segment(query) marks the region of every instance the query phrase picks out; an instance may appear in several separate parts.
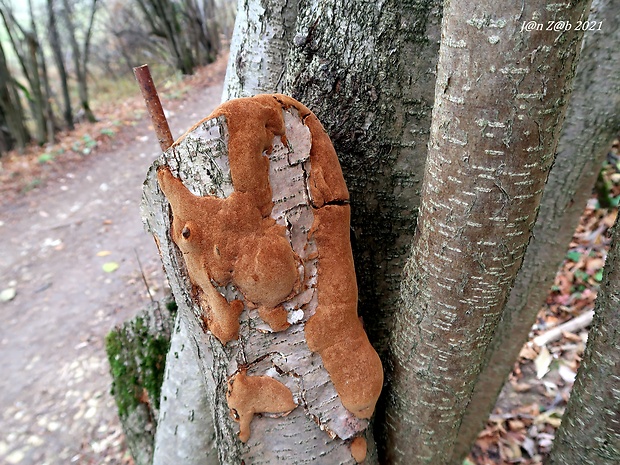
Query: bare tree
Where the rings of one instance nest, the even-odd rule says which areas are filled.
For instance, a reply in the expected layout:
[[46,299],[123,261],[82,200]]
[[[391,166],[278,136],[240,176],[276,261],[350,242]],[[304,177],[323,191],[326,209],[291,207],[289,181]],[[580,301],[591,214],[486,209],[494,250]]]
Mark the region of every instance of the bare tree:
[[0,43],[0,156],[13,148],[23,149],[30,138],[28,131],[25,124],[25,117],[15,80],[8,67],[2,43]]
[[42,78],[42,74],[40,60],[44,60],[39,42],[34,29],[28,30],[16,20],[11,5],[3,0],[0,4],[0,12],[9,40],[17,58],[22,73],[28,84],[28,92],[27,97],[35,126],[34,139],[40,144],[47,142],[48,128],[46,120],[46,113],[47,103],[50,96],[46,94],[46,88]]
[[70,129],[74,128],[73,114],[69,92],[68,77],[65,65],[61,41],[58,31],[55,6],[54,0],[47,0],[47,10],[49,35],[49,39],[60,81],[62,91],[63,105],[63,116],[66,126]]
[[63,0],[63,18],[66,25],[72,53],[73,62],[77,80],[79,98],[81,107],[88,121],[95,122],[96,118],[91,109],[88,94],[88,63],[90,55],[90,46],[96,11],[97,13],[97,0],[92,0],[89,11],[88,20],[82,43],[78,42],[73,5],[67,0]]

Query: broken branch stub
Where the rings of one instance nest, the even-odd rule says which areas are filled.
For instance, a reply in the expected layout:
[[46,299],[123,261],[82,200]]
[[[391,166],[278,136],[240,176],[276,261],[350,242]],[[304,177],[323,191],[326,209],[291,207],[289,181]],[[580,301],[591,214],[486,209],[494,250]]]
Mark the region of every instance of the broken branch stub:
[[[324,456],[329,450],[330,463],[355,463],[362,455],[360,438],[355,443],[353,458],[351,445],[365,434],[382,387],[383,373],[379,357],[371,346],[357,314],[357,288],[349,238],[348,193],[333,146],[317,118],[307,108],[289,97],[276,94],[228,101],[182,136],[152,167],[145,182],[143,216],[148,229],[155,235],[180,310],[195,331],[194,340],[207,384],[212,388],[215,417],[224,441],[230,440],[230,455],[219,457],[227,463],[262,457],[281,449],[303,458]],[[241,434],[237,437],[232,417],[241,423]]]
[[148,65],[144,65],[133,68],[134,74],[138,83],[157,137],[162,151],[166,151],[173,143],[174,141],[157,92]]

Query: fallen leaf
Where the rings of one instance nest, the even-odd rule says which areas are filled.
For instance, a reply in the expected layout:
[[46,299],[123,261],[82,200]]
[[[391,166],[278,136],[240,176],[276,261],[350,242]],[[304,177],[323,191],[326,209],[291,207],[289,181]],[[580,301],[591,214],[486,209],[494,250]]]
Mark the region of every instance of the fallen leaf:
[[3,302],[7,302],[13,299],[16,295],[16,289],[14,288],[7,288],[0,292],[0,301]]
[[535,364],[538,379],[542,379],[549,371],[549,367],[553,359],[553,358],[549,351],[546,347],[543,347],[538,355],[534,361],[534,366]]
[[103,265],[102,267],[104,272],[110,273],[115,271],[119,268],[119,264],[115,262],[108,262],[104,264]]
[[96,255],[100,257],[102,257],[107,256],[111,254],[111,252],[106,250],[102,250],[104,251],[99,251]]
[[574,383],[576,375],[575,370],[574,372],[571,368],[564,364],[560,364],[559,368],[558,369],[559,374],[564,381],[568,383]]

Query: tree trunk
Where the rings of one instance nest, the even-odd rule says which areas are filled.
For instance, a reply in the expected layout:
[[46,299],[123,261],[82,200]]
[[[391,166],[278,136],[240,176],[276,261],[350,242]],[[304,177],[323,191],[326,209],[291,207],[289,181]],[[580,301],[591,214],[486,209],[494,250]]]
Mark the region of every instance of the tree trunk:
[[[460,428],[453,458],[454,465],[461,464],[487,419],[536,318],[539,308],[543,303],[567,249],[606,155],[620,129],[620,28],[603,27],[599,30],[586,32],[575,79],[573,92],[558,146],[557,156],[545,188],[536,225],[523,262],[490,349],[487,364],[481,373]],[[620,0],[594,0],[589,21],[620,24]]]
[[[169,357],[167,364],[167,374],[161,391],[169,393],[163,402],[159,421],[160,427],[156,442],[154,465],[170,463],[182,459],[175,452],[183,454],[182,463],[192,464],[191,460],[198,460],[203,456],[199,454],[193,456],[189,451],[204,450],[209,451],[210,438],[215,435],[211,408],[204,395],[205,383],[203,379],[195,376],[196,367],[200,365],[200,360],[193,351],[188,349],[192,346],[190,332],[184,319],[180,319],[171,344],[188,348],[183,353],[183,357]],[[239,4],[239,10],[230,52],[230,56],[222,101],[262,93],[276,92],[281,89],[275,85],[273,76],[281,77],[283,73],[286,44],[286,40],[290,41],[294,24],[296,9],[289,4],[287,8],[277,2],[266,2],[263,7],[241,0]],[[260,42],[262,35],[257,33],[263,28],[273,30],[281,30],[280,37],[271,34],[269,41]],[[192,409],[192,421],[188,424],[180,418],[177,412],[185,410],[189,404]],[[237,70],[235,65],[247,61],[262,61],[264,65],[257,67],[247,67]],[[206,463],[217,463],[217,449],[215,455],[210,457]],[[177,428],[192,428],[192,433],[178,432]],[[257,9],[261,11],[261,15],[249,13]],[[288,16],[293,9],[292,17]],[[255,31],[251,35],[248,31]]]
[[588,1],[577,1],[548,8],[545,1],[510,7],[496,2],[445,3],[432,126],[416,235],[402,281],[403,308],[395,315],[390,348],[392,376],[387,395],[388,462],[445,464],[450,458],[459,426],[510,289],[522,261],[535,220],[544,184],[551,169],[583,33],[573,30],[557,34],[538,30],[521,32],[522,24],[534,18],[545,26],[548,20],[563,20],[575,25],[586,18]]
[[285,92],[310,106],[321,120],[332,139],[340,160],[351,197],[353,249],[359,288],[359,306],[371,339],[380,354],[384,353],[387,343],[387,323],[398,304],[401,271],[408,254],[415,224],[433,101],[435,70],[440,35],[441,1],[406,3],[391,1],[379,3],[332,0],[300,1],[297,27],[287,66]]
[[2,44],[0,42],[0,111],[3,121],[2,125],[3,139],[3,145],[0,149],[0,152],[11,150],[15,146],[22,151],[29,139],[29,135],[25,123],[25,119],[23,109],[16,90],[13,78],[8,68]]
[[54,8],[54,0],[47,0],[47,4],[49,31],[49,38],[60,80],[62,90],[63,104],[63,117],[66,125],[71,131],[74,127],[74,124],[70,97],[69,92],[67,73],[65,68],[63,54],[57,27],[56,20],[56,14]]
[[[354,463],[368,453],[366,464],[376,462],[371,438],[363,437],[381,387],[382,374],[379,360],[369,343],[355,314],[355,285],[351,259],[346,252],[348,237],[346,190],[334,154],[314,117],[303,107],[281,98],[264,97],[251,103],[234,103],[197,125],[152,168],[145,185],[144,216],[147,225],[157,238],[164,264],[204,380],[215,423],[220,463],[303,463],[314,460],[327,463]],[[253,240],[242,224],[247,215],[227,226],[225,210],[243,197],[261,203],[267,223],[273,237],[258,236],[239,256],[233,282],[224,279],[230,267],[224,261],[222,275],[207,256],[230,257],[230,248],[243,243],[232,240],[235,232]],[[196,262],[191,242],[182,242],[197,237],[209,242],[203,220],[224,228],[226,241],[205,248]],[[271,143],[275,144],[258,171],[236,158],[253,150],[236,148]],[[247,265],[277,259],[267,275],[260,267],[243,279],[244,259],[258,253]],[[203,204],[222,205],[220,222],[212,223],[211,216],[194,210]],[[254,130],[280,132],[285,121],[287,146],[279,138],[258,137]],[[158,187],[157,176],[173,209],[173,224],[171,229],[168,202]],[[190,190],[209,199],[200,201],[176,180],[177,175]],[[240,174],[244,166],[249,166],[253,176]],[[231,414],[240,422],[239,438]],[[260,115],[275,115],[276,120],[265,120]],[[203,276],[202,263],[212,263]],[[325,230],[331,224],[336,228],[334,235]],[[285,303],[272,309],[286,295]],[[181,253],[169,235],[185,251]],[[285,258],[299,255],[299,261]],[[302,272],[294,283],[290,278]],[[275,398],[264,397],[270,391]]]
[[47,142],[53,144],[55,137],[55,128],[56,130],[55,118],[52,106],[52,92],[49,80],[44,52],[41,45],[35,19],[32,0],[28,0],[28,5],[31,23],[31,33],[33,38],[33,42],[37,44],[36,53],[34,59],[37,64],[37,68],[40,69],[40,81],[39,85],[42,109],[45,121],[45,133],[47,137]]
[[97,7],[97,0],[93,0],[88,23],[87,29],[85,34],[83,50],[81,49],[77,39],[73,14],[71,7],[68,0],[63,0],[64,10],[64,17],[67,28],[77,80],[80,105],[84,112],[86,119],[90,122],[96,122],[97,120],[90,106],[87,81],[88,75],[88,70],[87,65],[89,54],[89,47],[95,15]]
[[579,465],[583,464],[612,465],[620,463],[620,397],[618,393],[620,382],[620,222],[617,218],[615,226],[612,230],[612,242],[607,256],[603,280],[597,298],[593,325],[590,330],[586,350],[573,387],[566,411],[556,435],[551,453],[548,460],[548,465]]
[[154,445],[155,449],[152,459],[153,465],[181,464],[186,465],[217,465],[218,460],[213,419],[208,404],[204,379],[200,376],[198,360],[191,348],[190,337],[186,325],[182,324],[182,320],[177,317],[166,362],[166,370],[161,393],[160,413],[158,419]]
[[224,102],[233,98],[248,97],[262,93],[281,92],[283,88],[283,79],[286,68],[286,56],[291,46],[297,17],[297,0],[239,0],[234,30],[230,46],[230,52],[222,100]]

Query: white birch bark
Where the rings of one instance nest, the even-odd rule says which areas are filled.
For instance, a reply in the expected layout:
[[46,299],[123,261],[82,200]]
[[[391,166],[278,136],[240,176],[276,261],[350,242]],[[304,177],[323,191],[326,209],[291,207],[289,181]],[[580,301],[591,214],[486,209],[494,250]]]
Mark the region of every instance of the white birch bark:
[[[215,195],[226,199],[233,190],[227,158],[228,133],[225,117],[219,117],[201,123],[186,135],[183,141],[165,152],[150,170],[145,183],[143,203],[143,217],[147,227],[157,238],[163,262],[178,306],[181,320],[187,325],[190,343],[197,359],[197,367],[206,387],[206,395],[213,414],[220,462],[225,464],[248,463],[299,463],[350,464],[355,463],[350,450],[351,439],[363,433],[369,422],[356,418],[343,407],[320,358],[311,352],[305,343],[303,324],[311,315],[316,304],[306,291],[288,302],[290,328],[284,332],[272,332],[260,318],[256,309],[245,308],[241,316],[239,338],[223,346],[211,333],[206,333],[200,322],[202,310],[193,298],[182,255],[170,238],[170,216],[168,202],[157,185],[157,167],[167,165],[195,195]],[[300,256],[312,251],[311,243],[307,248],[307,233],[312,223],[306,173],[310,172],[309,145],[299,116],[285,113],[288,143],[296,148],[294,154],[279,140],[274,140],[274,148],[270,156],[270,176],[276,208],[272,214],[277,221],[288,225],[291,245]],[[249,441],[244,444],[237,437],[238,426],[231,416],[226,400],[227,382],[240,366],[247,366],[249,375],[267,375],[279,381],[290,389],[298,406],[286,417],[253,416]],[[231,285],[221,290],[229,301],[239,295]],[[310,284],[317,278],[311,264],[303,271]],[[369,439],[369,454],[365,463],[373,463],[373,442]],[[306,304],[304,312],[298,308]]]
[[187,465],[218,465],[218,460],[213,421],[205,393],[206,387],[200,374],[197,357],[189,344],[191,340],[186,325],[182,323],[180,315],[177,315],[174,329],[171,335],[171,343],[166,362],[166,368],[160,402],[160,414],[158,419],[153,460],[154,465],[182,464]]
[[230,46],[230,52],[223,94],[222,102],[235,98],[252,96],[262,93],[274,93],[281,92],[285,70],[285,59],[291,44],[291,37],[297,17],[297,0],[239,0],[234,31]]
[[387,394],[388,462],[410,464],[444,464],[450,459],[458,427],[484,360],[485,353],[521,262],[534,224],[543,187],[552,164],[581,41],[582,32],[520,31],[524,21],[536,20],[546,25],[548,20],[563,20],[574,24],[585,19],[589,1],[550,5],[543,1],[510,6],[493,2],[445,2],[433,119],[416,236],[402,282],[403,307],[396,315],[391,344],[391,383]]
[[556,159],[545,187],[535,228],[522,265],[503,313],[502,320],[494,337],[486,367],[482,371],[460,428],[453,458],[453,464],[461,464],[491,412],[497,397],[513,366],[550,288],[557,270],[561,264],[606,155],[620,130],[620,28],[611,26],[620,23],[620,0],[594,0],[589,19],[595,30],[585,31],[584,44],[577,68],[574,87],[558,146]]

